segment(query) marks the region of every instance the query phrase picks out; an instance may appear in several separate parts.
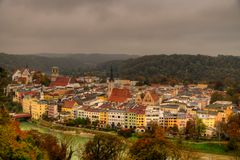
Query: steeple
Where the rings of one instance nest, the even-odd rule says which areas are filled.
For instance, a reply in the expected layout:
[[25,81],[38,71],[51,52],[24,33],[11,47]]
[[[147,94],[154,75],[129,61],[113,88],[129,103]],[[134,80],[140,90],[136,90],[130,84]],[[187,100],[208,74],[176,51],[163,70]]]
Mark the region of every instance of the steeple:
[[108,83],[108,93],[107,94],[109,98],[111,94],[114,86],[114,83],[113,70],[111,65],[110,76]]
[[110,73],[110,77],[109,82],[113,82],[114,81],[113,72],[112,66],[111,65]]
[[40,95],[40,100],[44,100],[44,96],[43,87],[42,85]]

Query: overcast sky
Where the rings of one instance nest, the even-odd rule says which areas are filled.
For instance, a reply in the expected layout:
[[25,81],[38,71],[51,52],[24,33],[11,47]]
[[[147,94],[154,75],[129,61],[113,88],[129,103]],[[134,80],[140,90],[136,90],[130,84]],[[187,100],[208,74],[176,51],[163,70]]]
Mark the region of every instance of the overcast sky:
[[0,0],[0,52],[15,53],[41,53],[45,52],[64,53],[116,53],[139,54],[161,54],[165,53],[206,54],[210,55],[225,54],[240,55],[240,0]]

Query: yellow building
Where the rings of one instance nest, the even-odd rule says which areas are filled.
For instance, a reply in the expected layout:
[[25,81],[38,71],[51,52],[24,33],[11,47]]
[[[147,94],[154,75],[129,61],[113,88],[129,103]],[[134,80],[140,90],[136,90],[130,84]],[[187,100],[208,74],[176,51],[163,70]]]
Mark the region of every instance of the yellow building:
[[233,114],[232,108],[231,107],[227,107],[225,110],[221,111],[219,111],[215,119],[216,122],[227,122],[232,114]]
[[215,121],[221,122],[222,121],[227,122],[229,118],[233,113],[233,104],[232,106],[231,102],[223,101],[218,101],[213,104],[209,105],[204,108],[204,110],[217,112],[217,117],[216,115]]
[[143,127],[141,126],[146,127],[146,119],[145,112],[141,112],[143,113],[137,113],[136,116],[136,126],[139,127]]
[[210,128],[214,128],[215,126],[215,118],[203,118],[202,121],[204,125],[205,123],[206,127]]
[[72,100],[66,100],[66,102],[65,100],[61,110],[62,112],[66,112],[70,113],[70,118],[73,119],[74,119],[75,115],[75,111],[78,105],[76,101]]
[[208,88],[208,84],[197,84],[197,86],[196,87],[200,89],[204,89]]
[[49,101],[54,100],[58,100],[59,99],[59,95],[55,94],[45,94],[44,97],[45,100]]
[[46,101],[38,100],[33,100],[31,104],[31,110],[32,118],[37,120],[42,118],[45,113],[46,113],[48,109],[48,105]]
[[99,119],[100,125],[101,127],[105,127],[108,123],[108,112],[105,110],[103,110],[99,112]]
[[177,116],[177,115],[170,113],[164,113],[163,122],[164,120],[164,127],[167,128],[173,128],[173,127],[178,125]]
[[37,120],[42,118],[43,114],[45,114],[48,108],[47,102],[46,101],[42,101],[38,100],[35,98],[33,98],[29,96],[25,96],[22,101],[22,105],[23,111],[24,113],[28,113],[32,115],[32,118]]
[[31,113],[31,106],[34,100],[36,100],[36,99],[29,96],[25,96],[22,101],[22,108],[24,113]]

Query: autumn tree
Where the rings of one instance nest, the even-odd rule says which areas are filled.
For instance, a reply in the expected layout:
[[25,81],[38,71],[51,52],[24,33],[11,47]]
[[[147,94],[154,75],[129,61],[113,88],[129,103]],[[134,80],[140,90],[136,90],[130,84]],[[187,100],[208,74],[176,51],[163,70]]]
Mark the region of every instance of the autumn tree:
[[43,134],[36,131],[30,131],[29,133],[29,137],[32,143],[37,146],[46,153],[46,154],[45,158],[51,160],[70,160],[74,151],[72,150],[71,145],[69,142],[69,141],[70,140],[66,141],[66,136],[65,138],[58,141],[57,138],[49,134]]
[[175,145],[164,137],[164,130],[156,125],[155,123],[154,125],[149,128],[151,128],[149,132],[146,133],[144,137],[138,140],[130,147],[130,151],[131,158],[141,160],[153,160],[151,159],[165,160],[170,158],[171,159],[180,159],[181,155],[179,151]]
[[0,158],[1,160],[14,159],[30,159],[34,160],[37,159],[41,159],[43,154],[42,153],[37,146],[32,145],[28,140],[27,138],[27,134],[21,131],[19,127],[19,123],[10,119],[8,113],[2,105],[0,108],[0,135]]
[[235,114],[230,117],[227,123],[226,127],[226,131],[229,137],[232,139],[240,140],[240,114],[238,113],[239,114]]
[[83,151],[83,159],[90,160],[113,160],[118,159],[125,150],[125,144],[123,139],[117,136],[109,134],[105,134],[99,133],[101,134],[96,134],[93,139],[94,140],[90,140],[87,144],[86,142],[84,153]]

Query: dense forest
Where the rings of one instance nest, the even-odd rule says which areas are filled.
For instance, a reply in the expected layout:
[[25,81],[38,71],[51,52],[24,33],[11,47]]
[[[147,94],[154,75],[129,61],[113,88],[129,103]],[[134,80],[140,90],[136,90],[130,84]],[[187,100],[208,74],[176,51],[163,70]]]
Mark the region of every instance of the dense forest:
[[122,78],[126,78],[144,81],[168,83],[171,82],[187,82],[191,83],[204,82],[208,83],[215,82],[220,82],[226,84],[232,84],[240,81],[240,57],[232,56],[224,56],[220,55],[216,57],[199,55],[151,55],[149,56],[145,56],[134,59],[125,60],[121,61],[113,61],[98,65],[99,70],[106,71],[112,66],[115,71],[116,75]]

